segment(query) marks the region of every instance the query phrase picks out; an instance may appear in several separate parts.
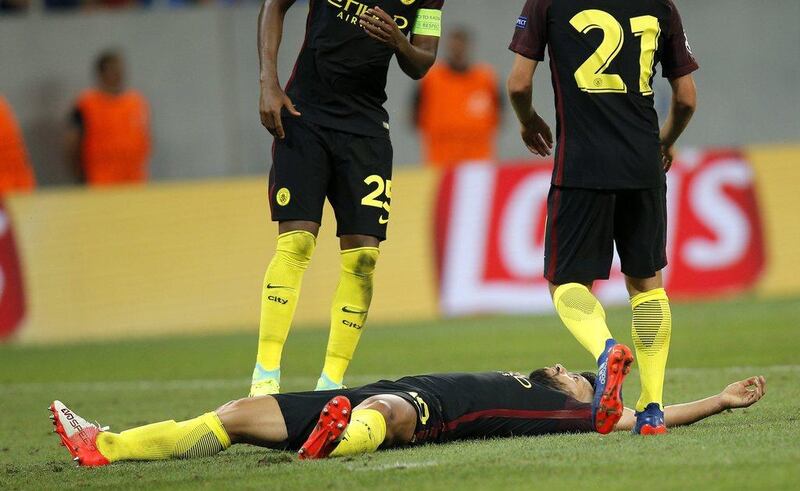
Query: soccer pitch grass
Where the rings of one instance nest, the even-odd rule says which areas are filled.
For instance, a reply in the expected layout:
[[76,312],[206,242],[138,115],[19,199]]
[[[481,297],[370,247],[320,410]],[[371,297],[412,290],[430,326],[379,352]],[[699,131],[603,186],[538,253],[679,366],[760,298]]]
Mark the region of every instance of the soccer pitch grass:
[[[673,429],[666,437],[641,438],[622,432],[606,436],[588,434],[478,441],[392,450],[355,458],[312,462],[297,462],[291,454],[242,445],[213,458],[149,463],[126,463],[98,469],[75,468],[53,433],[46,408],[52,399],[59,398],[81,415],[119,430],[160,420],[190,418],[246,393],[255,350],[255,330],[245,334],[52,347],[0,346],[0,489],[92,488],[205,489],[244,488],[279,489],[610,489],[790,489],[800,481],[800,366],[797,341],[800,300],[757,302],[747,299],[709,304],[677,305],[673,308],[674,327],[666,390],[667,404],[716,394],[730,382],[760,373],[768,377],[768,395],[752,408],[725,413],[690,427]],[[386,377],[440,371],[527,370],[561,361],[570,369],[592,369],[590,358],[553,316],[499,318],[491,317],[402,325],[371,326],[366,332],[346,382],[354,386]],[[284,391],[312,389],[322,362],[327,329],[297,330],[291,333],[283,360]],[[619,340],[630,344],[629,312],[625,309],[609,310],[610,326]],[[633,372],[626,385],[625,396],[629,406],[638,398],[638,374]]]

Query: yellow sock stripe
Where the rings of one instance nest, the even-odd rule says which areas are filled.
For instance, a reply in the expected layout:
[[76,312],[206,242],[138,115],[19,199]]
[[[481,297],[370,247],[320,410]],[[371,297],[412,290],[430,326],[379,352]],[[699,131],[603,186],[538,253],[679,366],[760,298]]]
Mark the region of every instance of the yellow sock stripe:
[[662,300],[669,301],[668,297],[664,288],[659,288],[638,294],[630,299],[631,307],[635,309],[639,305],[647,301],[652,300]]
[[654,354],[661,350],[667,341],[671,331],[671,314],[666,293],[663,287],[636,295],[631,300],[633,312],[633,324],[632,334],[635,345],[646,354]]
[[218,415],[214,412],[204,414],[203,417],[207,422],[206,424],[210,427],[216,437],[224,449],[231,447],[231,440]]
[[230,440],[219,419],[215,413],[207,413],[198,418],[178,424],[185,427],[187,432],[175,442],[172,454],[174,458],[194,458],[212,456],[229,447]]

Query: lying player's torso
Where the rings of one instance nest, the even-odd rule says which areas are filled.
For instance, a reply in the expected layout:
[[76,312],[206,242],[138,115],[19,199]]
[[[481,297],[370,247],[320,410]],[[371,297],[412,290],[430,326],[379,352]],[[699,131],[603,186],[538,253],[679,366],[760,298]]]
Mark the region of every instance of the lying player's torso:
[[591,431],[590,405],[578,402],[561,392],[540,386],[530,381],[522,374],[511,372],[487,372],[483,373],[460,373],[427,375],[401,378],[397,382],[417,389],[437,399],[426,403],[436,405],[433,410],[441,414],[441,426],[425,439],[445,440],[517,435],[533,435],[569,431]]

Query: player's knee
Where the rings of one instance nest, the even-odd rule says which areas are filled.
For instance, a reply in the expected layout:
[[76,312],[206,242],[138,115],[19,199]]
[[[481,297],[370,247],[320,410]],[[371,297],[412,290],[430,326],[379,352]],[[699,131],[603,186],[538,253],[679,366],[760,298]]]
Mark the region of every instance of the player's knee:
[[625,276],[627,290],[631,297],[653,290],[660,288],[663,288],[663,282],[661,273],[657,272],[654,276],[647,278],[636,278],[629,276]]
[[343,251],[343,258],[342,256],[343,267],[347,270],[358,276],[370,276],[375,270],[379,254],[379,249],[368,247],[349,251]]
[[397,396],[374,396],[367,399],[359,405],[356,409],[369,409],[377,411],[383,415],[386,425],[386,436],[385,441],[388,445],[406,443],[409,439],[409,427],[414,428],[416,425],[416,413],[409,403]]
[[343,251],[362,248],[376,248],[380,246],[380,241],[376,236],[364,235],[348,234],[340,237],[340,249]]
[[361,403],[355,410],[365,409],[369,409],[377,411],[383,415],[388,427],[394,418],[394,413],[392,405],[390,402],[381,396],[372,396]]
[[227,433],[233,442],[237,441],[239,436],[243,431],[247,424],[249,424],[247,413],[248,413],[248,407],[251,403],[253,399],[237,399],[229,402],[219,407],[215,411]]
[[308,231],[302,230],[296,230],[281,234],[278,238],[276,251],[278,255],[283,254],[292,260],[305,263],[310,260],[316,245],[316,238],[314,234]]

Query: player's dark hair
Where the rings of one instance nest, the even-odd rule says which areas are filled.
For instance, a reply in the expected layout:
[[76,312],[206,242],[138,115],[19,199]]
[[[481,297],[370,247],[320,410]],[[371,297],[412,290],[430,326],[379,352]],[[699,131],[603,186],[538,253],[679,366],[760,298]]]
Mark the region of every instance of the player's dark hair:
[[553,376],[548,372],[546,368],[541,368],[531,372],[528,378],[533,383],[556,391],[565,392],[565,387]]
[[114,49],[107,49],[102,52],[96,57],[95,62],[95,70],[96,74],[101,75],[103,74],[108,66],[115,61],[121,60],[122,56],[118,50]]
[[[545,367],[532,371],[528,377],[530,381],[547,388],[558,391],[565,392],[566,390],[562,383],[557,380],[555,376],[551,375]],[[596,374],[592,372],[582,372],[580,375],[586,379],[594,390],[596,382]]]
[[584,377],[591,385],[594,390],[596,387],[596,374],[592,372],[582,372],[580,375]]

